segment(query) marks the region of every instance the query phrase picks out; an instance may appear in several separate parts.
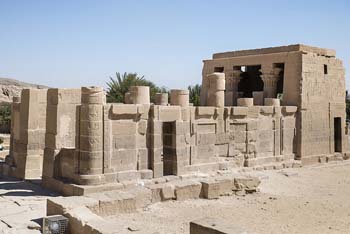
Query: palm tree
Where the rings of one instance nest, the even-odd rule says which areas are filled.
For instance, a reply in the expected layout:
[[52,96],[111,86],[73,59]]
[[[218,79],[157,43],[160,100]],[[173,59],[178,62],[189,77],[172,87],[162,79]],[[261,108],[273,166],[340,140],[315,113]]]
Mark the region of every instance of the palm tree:
[[150,88],[150,94],[151,102],[154,102],[156,92],[157,93],[166,90],[165,88],[161,88],[157,87],[154,83],[150,81],[145,79],[144,76],[139,77],[137,73],[125,73],[121,75],[121,73],[117,72],[116,74],[116,78],[110,77],[110,81],[108,82],[107,83],[107,102],[124,102],[124,98],[125,94],[129,91],[130,86],[149,86]]
[[201,85],[197,84],[193,86],[188,86],[189,94],[189,101],[195,106],[199,106],[200,104],[200,97]]

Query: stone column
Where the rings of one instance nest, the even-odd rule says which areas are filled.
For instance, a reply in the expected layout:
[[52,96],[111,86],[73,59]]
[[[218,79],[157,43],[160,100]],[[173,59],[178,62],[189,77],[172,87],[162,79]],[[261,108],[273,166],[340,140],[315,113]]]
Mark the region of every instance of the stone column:
[[281,71],[281,68],[275,68],[267,66],[262,66],[262,69],[260,69],[261,74],[262,73],[261,77],[264,83],[264,97],[267,98],[276,98],[277,93],[277,83],[280,71]]
[[208,106],[223,107],[224,107],[225,101],[225,74],[223,73],[211,73],[213,74],[208,75],[209,82],[208,98],[207,102]]
[[189,105],[189,91],[187,90],[171,90],[170,99],[171,106],[172,105],[178,105],[182,107],[188,107]]
[[226,73],[226,86],[225,101],[225,105],[228,106],[233,106],[237,105],[237,100],[239,96],[238,93],[238,83],[239,83],[241,79],[241,75],[242,71],[240,70],[234,70]]
[[103,174],[103,115],[104,93],[102,87],[82,87],[82,101],[81,99],[82,104],[80,108],[80,126],[79,149],[79,174],[84,175],[88,175]]
[[158,105],[168,105],[168,93],[156,93],[155,100],[155,104]]
[[129,91],[130,93],[131,104],[150,104],[150,90],[149,86],[131,86]]

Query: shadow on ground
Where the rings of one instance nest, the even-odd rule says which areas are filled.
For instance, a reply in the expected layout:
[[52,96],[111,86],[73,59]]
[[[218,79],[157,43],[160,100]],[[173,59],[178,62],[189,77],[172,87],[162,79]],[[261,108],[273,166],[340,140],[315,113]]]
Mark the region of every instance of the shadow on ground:
[[40,180],[31,180],[33,181],[19,180],[14,178],[6,177],[0,177],[0,196],[4,197],[7,196],[18,196],[22,197],[29,196],[58,196],[60,195],[56,193],[45,189],[40,186]]

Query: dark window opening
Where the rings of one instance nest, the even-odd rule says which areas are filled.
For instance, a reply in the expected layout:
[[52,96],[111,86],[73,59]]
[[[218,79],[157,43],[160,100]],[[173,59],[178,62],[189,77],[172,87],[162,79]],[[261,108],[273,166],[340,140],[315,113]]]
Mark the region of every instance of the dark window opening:
[[252,98],[253,97],[252,93],[255,91],[263,91],[264,85],[264,84],[260,76],[261,75],[260,68],[261,70],[261,65],[254,65],[252,66],[242,66],[241,69],[242,73],[241,74],[241,79],[239,83],[238,84],[238,92],[242,92],[243,93],[242,97],[248,98]]
[[339,117],[335,118],[334,119],[334,151],[337,152],[342,152],[342,139],[341,122],[341,118]]
[[324,65],[324,73],[325,75],[328,74],[328,67],[325,63]]
[[282,98],[283,96],[283,91],[284,75],[284,70],[285,64],[283,63],[275,63],[274,66],[276,68],[282,69],[281,70],[278,75],[277,88],[276,87],[277,91],[276,89],[277,98]]
[[163,151],[163,175],[175,175],[176,158],[175,155],[176,150],[175,149],[175,122],[164,122],[162,128]]
[[220,72],[220,73],[224,72],[224,67],[215,67],[214,70],[214,72]]
[[236,71],[241,71],[241,66],[233,66],[233,70]]

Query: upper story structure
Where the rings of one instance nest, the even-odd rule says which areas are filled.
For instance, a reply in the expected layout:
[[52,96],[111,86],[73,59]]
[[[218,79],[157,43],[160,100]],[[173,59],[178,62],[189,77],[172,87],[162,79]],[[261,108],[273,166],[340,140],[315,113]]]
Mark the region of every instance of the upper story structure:
[[225,77],[225,106],[237,105],[237,99],[243,97],[254,98],[254,103],[258,105],[263,103],[263,98],[279,98],[283,106],[297,106],[297,158],[301,158],[306,161],[317,161],[324,156],[337,152],[341,153],[345,151],[346,146],[345,135],[345,97],[346,93],[345,78],[345,73],[342,61],[336,58],[336,52],[332,50],[297,44],[286,46],[218,53],[214,54],[211,60],[204,60],[201,100],[201,105],[208,105],[208,95],[210,87],[208,75],[214,72],[224,73]]

